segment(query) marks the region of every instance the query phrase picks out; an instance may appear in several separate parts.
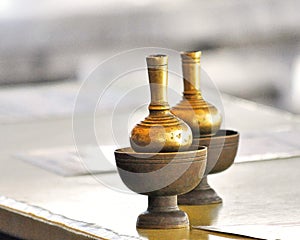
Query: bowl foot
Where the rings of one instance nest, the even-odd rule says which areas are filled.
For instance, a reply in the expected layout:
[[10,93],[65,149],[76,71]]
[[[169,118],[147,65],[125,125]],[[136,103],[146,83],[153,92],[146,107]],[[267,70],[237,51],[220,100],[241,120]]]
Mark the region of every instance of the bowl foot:
[[163,229],[180,228],[184,228],[189,227],[189,222],[187,214],[179,209],[177,203],[177,196],[148,196],[148,207],[147,211],[139,215],[137,222],[137,228],[152,229]]
[[222,202],[222,198],[218,196],[214,189],[211,188],[207,181],[207,176],[204,176],[199,185],[193,190],[183,195],[178,196],[178,204],[181,205],[203,205],[220,203]]

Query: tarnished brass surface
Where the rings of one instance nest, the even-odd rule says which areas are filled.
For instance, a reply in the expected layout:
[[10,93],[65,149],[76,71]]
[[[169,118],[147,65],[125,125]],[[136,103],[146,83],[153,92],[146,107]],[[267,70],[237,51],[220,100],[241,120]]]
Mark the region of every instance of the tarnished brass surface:
[[218,203],[222,202],[222,200],[217,194],[210,186],[207,181],[207,175],[221,172],[229,168],[233,163],[237,152],[239,140],[239,133],[235,131],[231,130],[219,130],[215,136],[203,138],[195,138],[193,141],[193,147],[202,146],[206,146],[208,154],[207,159],[207,165],[205,173],[199,185],[195,189],[190,192],[185,194],[178,197],[178,203],[182,205],[198,205]]
[[171,152],[184,151],[188,149],[192,142],[192,132],[189,126],[170,112],[170,108],[167,99],[168,71],[168,57],[164,55],[152,55],[147,57],[147,62],[151,96],[151,102],[149,106],[149,116],[144,120],[135,126],[131,132],[130,141],[131,147],[137,152]]
[[209,103],[204,100],[201,94],[200,87],[200,71],[201,73],[200,63],[201,51],[193,51],[191,52],[181,52],[182,63],[183,77],[184,87],[183,98],[180,103],[179,103],[171,109],[171,112],[187,123],[191,127],[194,137],[202,137],[211,136],[215,134],[220,128],[221,123],[222,119],[221,115],[216,107]]
[[[215,136],[203,138],[193,138],[193,147],[200,146],[205,146],[208,148],[207,151],[208,157],[207,161],[215,163],[214,167],[208,172],[205,172],[205,174],[211,174],[221,172],[229,168],[233,164],[235,157],[237,153],[239,142],[239,132],[232,130],[224,130],[222,129],[217,132]],[[217,159],[217,161],[214,160]]]
[[204,176],[199,185],[193,190],[183,195],[179,196],[178,197],[178,204],[183,205],[200,205],[215,204],[220,203],[222,202],[222,198],[218,196],[214,189],[213,190],[207,182],[207,176]]
[[139,153],[135,152],[130,148],[125,148],[116,150],[115,153],[116,162],[120,176],[127,187],[133,191],[139,193],[154,196],[169,196],[183,194],[195,188],[199,183],[204,173],[206,164],[206,156],[207,152],[206,147],[200,147],[199,150],[181,152],[159,153]]
[[176,195],[172,196],[148,196],[148,207],[147,211],[139,215],[137,221],[137,228],[148,229],[167,229],[174,228],[172,229],[189,228],[189,222],[188,215],[183,211],[178,208],[177,201],[177,196]]
[[148,207],[147,211],[138,217],[137,228],[178,228],[187,227],[189,223],[188,219],[185,213],[179,210],[177,204],[177,195],[183,194],[195,188],[200,182],[205,170],[207,152],[206,147],[202,147],[197,150],[193,150],[182,152],[158,153],[136,153],[130,148],[119,149],[115,151],[115,156],[119,174],[122,180],[127,187],[133,191],[141,194],[148,195]]

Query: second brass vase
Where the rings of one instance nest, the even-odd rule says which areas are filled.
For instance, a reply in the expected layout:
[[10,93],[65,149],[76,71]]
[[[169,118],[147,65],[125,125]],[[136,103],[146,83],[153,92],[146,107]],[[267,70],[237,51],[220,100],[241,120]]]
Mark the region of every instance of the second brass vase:
[[221,115],[217,108],[203,99],[200,89],[200,75],[201,71],[200,64],[201,51],[194,51],[190,52],[181,52],[182,66],[184,87],[183,98],[180,103],[179,103],[171,109],[171,112],[187,123],[191,128],[193,133],[193,137],[195,138],[213,136],[219,130],[221,125],[222,119]]

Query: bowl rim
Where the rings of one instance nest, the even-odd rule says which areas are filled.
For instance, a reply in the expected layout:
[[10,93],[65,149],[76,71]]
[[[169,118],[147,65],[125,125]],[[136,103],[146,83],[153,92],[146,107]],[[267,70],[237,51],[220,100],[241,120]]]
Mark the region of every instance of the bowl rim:
[[[212,139],[223,139],[232,138],[236,138],[240,136],[239,132],[234,130],[228,129],[221,129],[219,130],[218,130],[216,134],[212,136],[202,137],[203,138],[199,137],[193,138],[193,140],[197,140],[202,141]],[[226,135],[217,135],[218,133],[222,133],[220,132],[226,133]]]
[[115,157],[117,162],[127,161],[131,161],[135,158],[137,158],[135,161],[136,163],[138,158],[139,160],[138,162],[147,162],[151,161],[156,162],[169,162],[174,161],[174,163],[179,162],[184,162],[184,161],[188,162],[188,159],[193,159],[193,161],[207,160],[207,147],[205,146],[195,147],[197,146],[190,146],[194,149],[180,152],[167,152],[155,153],[151,152],[147,153],[141,152],[136,152],[130,147],[123,148],[117,149],[114,151]]

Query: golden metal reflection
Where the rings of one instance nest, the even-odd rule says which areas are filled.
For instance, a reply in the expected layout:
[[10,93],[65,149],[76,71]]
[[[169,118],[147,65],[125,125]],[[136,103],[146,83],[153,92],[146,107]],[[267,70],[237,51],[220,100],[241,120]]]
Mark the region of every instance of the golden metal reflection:
[[147,62],[149,79],[151,96],[151,102],[149,106],[150,115],[141,122],[135,126],[131,132],[130,141],[131,147],[137,152],[169,152],[186,151],[192,145],[192,132],[189,126],[171,113],[167,98],[168,72],[168,57],[164,55],[152,55],[147,57]]
[[178,239],[189,239],[190,232],[189,228],[183,228],[179,229],[174,229],[168,230],[166,229],[162,230],[158,230],[150,229],[152,230],[142,229],[137,229],[139,235],[147,239],[152,240],[163,240],[170,239],[174,240]]
[[207,226],[212,225],[217,222],[218,214],[222,207],[222,204],[210,204],[208,205],[183,205],[179,206],[181,210],[185,211],[188,214],[190,222],[190,225],[195,226]]
[[219,130],[221,125],[222,119],[221,115],[217,108],[203,99],[200,88],[200,74],[201,70],[200,65],[200,61],[201,51],[193,51],[191,52],[181,52],[182,63],[183,77],[184,87],[183,98],[180,103],[179,103],[171,109],[171,112],[187,123],[191,127],[193,134],[194,138],[213,136]]
[[240,239],[238,240],[245,239],[252,239],[254,238],[250,238],[220,233],[206,231],[202,230],[186,228],[182,228],[180,229],[137,229],[138,234],[145,239],[152,240],[170,240],[168,239],[177,240],[213,240]]
[[192,228],[195,226],[207,226],[215,224],[217,221],[219,212],[222,208],[222,204],[213,204],[209,205],[190,206],[186,205],[180,206],[180,209],[188,214],[190,222],[190,228],[172,229],[137,229],[140,236],[150,240],[161,240],[170,239],[175,240],[180,239],[207,240],[233,239],[250,239],[248,238],[242,238],[239,236],[235,236],[227,234],[212,232],[196,229]]

